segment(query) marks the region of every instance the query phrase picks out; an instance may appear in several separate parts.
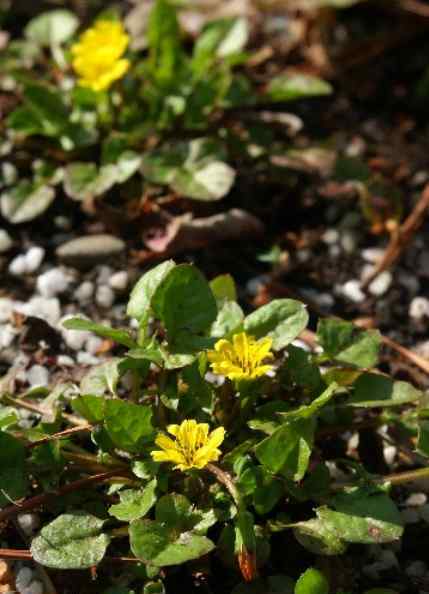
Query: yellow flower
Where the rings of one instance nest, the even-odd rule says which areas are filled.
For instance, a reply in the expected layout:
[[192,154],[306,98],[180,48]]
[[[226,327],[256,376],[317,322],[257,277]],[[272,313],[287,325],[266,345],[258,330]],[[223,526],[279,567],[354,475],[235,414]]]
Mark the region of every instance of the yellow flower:
[[214,350],[208,351],[208,359],[211,363],[211,366],[214,373],[226,376],[231,380],[254,379],[264,375],[274,367],[272,365],[262,364],[264,360],[274,358],[271,351],[272,343],[272,339],[268,337],[258,340],[242,332],[233,336],[232,341],[224,339],[219,340],[215,345]]
[[159,462],[172,462],[176,464],[175,468],[179,469],[182,471],[194,468],[202,468],[210,462],[218,460],[222,452],[217,448],[224,440],[225,432],[224,428],[220,427],[209,433],[209,425],[205,423],[197,423],[196,420],[185,420],[179,425],[169,425],[166,430],[177,439],[174,440],[164,434],[159,434],[154,442],[163,450],[152,451],[151,455],[154,461]]
[[79,82],[80,86],[88,87],[97,92],[106,89],[115,81],[121,78],[127,71],[130,65],[128,60],[121,58],[129,44],[129,37],[120,22],[101,20],[96,22],[94,26],[85,31],[80,37],[78,42],[71,47],[73,58],[72,66],[80,77]]

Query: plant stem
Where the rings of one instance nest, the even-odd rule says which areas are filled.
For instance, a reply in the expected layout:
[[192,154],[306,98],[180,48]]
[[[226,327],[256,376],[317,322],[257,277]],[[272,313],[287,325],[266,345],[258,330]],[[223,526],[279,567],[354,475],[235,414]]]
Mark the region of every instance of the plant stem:
[[121,476],[124,472],[124,468],[117,468],[106,472],[100,473],[86,478],[80,479],[71,483],[67,484],[56,490],[32,497],[20,503],[14,504],[5,508],[0,511],[0,522],[5,520],[12,516],[38,507],[48,503],[50,499],[61,497],[64,495],[81,489],[90,487],[92,485],[103,482],[112,477],[117,476]]
[[240,495],[231,476],[226,472],[216,465],[210,463],[205,467],[215,476],[219,483],[223,484],[227,489],[231,495],[238,508],[241,508],[242,503]]
[[30,449],[49,442],[54,440],[65,439],[72,435],[76,433],[90,431],[92,430],[92,425],[84,425],[82,426],[78,426],[67,429],[61,432],[56,433],[45,437],[33,442],[29,442],[26,447]]
[[[6,549],[0,548],[0,559],[27,560],[32,560],[32,554],[30,550],[10,549]],[[111,562],[115,563],[120,562],[141,563],[142,561],[134,557],[117,557],[105,556],[102,561]]]
[[424,478],[429,478],[429,467],[427,467],[418,469],[384,476],[377,480],[376,482],[381,483],[389,483],[393,485],[399,485],[403,484]]

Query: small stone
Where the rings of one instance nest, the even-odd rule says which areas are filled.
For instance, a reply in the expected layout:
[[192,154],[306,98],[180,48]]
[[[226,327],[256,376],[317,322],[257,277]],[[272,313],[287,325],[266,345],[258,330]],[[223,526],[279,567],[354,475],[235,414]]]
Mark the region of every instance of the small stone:
[[416,172],[411,179],[410,183],[413,187],[417,187],[421,186],[425,184],[429,178],[429,175],[427,171],[425,171],[421,170],[421,171]]
[[106,308],[110,308],[113,304],[115,300],[115,294],[109,286],[105,285],[102,285],[97,288],[95,298],[96,303],[101,307]]
[[372,264],[376,264],[383,258],[385,251],[385,249],[381,248],[373,247],[375,248],[366,248],[361,251],[361,255],[364,260]]
[[425,562],[421,560],[414,560],[405,570],[405,572],[409,577],[420,578],[424,576],[427,570],[427,568]]
[[48,370],[44,367],[36,364],[31,367],[27,372],[27,380],[31,387],[47,386],[49,382],[49,374]]
[[20,592],[29,585],[33,577],[33,571],[29,567],[23,566],[17,571],[16,576],[16,587]]
[[95,264],[103,263],[112,258],[118,256],[124,252],[126,245],[122,240],[114,236],[106,234],[101,234],[97,235],[93,235],[76,238],[66,242],[57,248],[56,253],[58,257],[62,262],[81,268],[87,268],[91,267]]
[[100,362],[98,358],[85,351],[79,351],[77,355],[77,361],[80,365],[84,365],[89,366],[97,364]]
[[20,527],[26,536],[30,536],[39,528],[40,524],[40,519],[37,513],[22,513],[17,516],[17,521]]
[[328,245],[333,245],[339,242],[340,238],[340,234],[337,230],[332,228],[333,229],[328,229],[322,234],[321,238],[324,243]]
[[16,310],[24,314],[24,315],[38,317],[45,320],[52,326],[56,326],[61,316],[61,310],[59,300],[56,298],[48,298],[40,296],[35,296],[26,303],[16,304]]
[[250,279],[246,284],[246,290],[249,295],[253,296],[257,295],[262,288],[269,282],[269,275],[261,275]]
[[387,464],[390,466],[392,465],[396,457],[397,453],[397,449],[396,447],[392,445],[388,445],[383,448],[384,457]]
[[111,288],[117,291],[123,291],[127,288],[129,280],[128,273],[127,271],[118,271],[111,276],[109,280],[109,284]]
[[73,367],[75,364],[73,358],[67,355],[59,355],[57,358],[57,365],[60,366],[69,367]]
[[100,285],[105,285],[109,284],[109,281],[113,273],[112,267],[104,265],[98,267],[98,272],[96,282]]
[[29,249],[26,254],[21,254],[15,257],[10,263],[8,268],[10,273],[16,276],[22,276],[36,271],[39,267],[43,260],[45,252],[43,248],[35,246]]
[[413,298],[410,304],[409,309],[409,317],[415,320],[419,321],[426,317],[429,317],[429,299],[421,296],[418,296]]
[[390,287],[392,283],[393,279],[392,275],[390,271],[387,270],[380,273],[369,285],[368,289],[371,294],[375,296],[380,296],[386,293]]
[[45,297],[51,298],[66,291],[72,279],[60,268],[52,268],[38,277],[36,286],[40,294]]
[[68,316],[62,320],[60,328],[64,341],[69,348],[76,351],[79,351],[83,349],[86,342],[90,336],[90,333],[87,331],[76,330],[64,328],[62,324],[68,317]]
[[355,232],[351,231],[344,231],[341,236],[341,240],[340,241],[342,249],[348,254],[351,254],[355,252],[357,245],[357,236]]
[[14,327],[10,324],[0,326],[0,349],[5,349],[9,347],[12,343],[15,337],[16,333]]
[[341,287],[341,291],[342,295],[351,301],[355,303],[361,303],[366,300],[366,295],[362,292],[360,283],[357,279],[353,279],[348,281]]
[[38,580],[33,580],[21,594],[43,594],[44,590],[44,588],[42,582]]
[[90,335],[85,344],[85,347],[86,351],[92,355],[96,355],[103,343],[103,340],[97,336],[91,335]]
[[80,303],[85,303],[91,299],[94,293],[94,284],[90,281],[83,281],[75,291],[74,295]]
[[6,252],[12,247],[13,243],[13,241],[5,229],[0,229],[0,253],[2,253]]
[[413,493],[406,499],[405,504],[408,507],[419,507],[427,503],[427,497],[425,493]]
[[62,215],[61,215],[54,217],[54,222],[57,228],[67,231],[71,229],[72,225],[71,221],[69,218]]
[[341,249],[339,245],[335,244],[329,246],[329,255],[333,258],[338,258],[341,254]]
[[41,264],[43,260],[45,254],[45,250],[43,248],[35,246],[30,248],[26,254],[26,258],[27,272],[33,272],[37,270]]
[[12,313],[14,310],[15,302],[8,298],[0,298],[0,322],[5,322],[9,320],[10,320]]

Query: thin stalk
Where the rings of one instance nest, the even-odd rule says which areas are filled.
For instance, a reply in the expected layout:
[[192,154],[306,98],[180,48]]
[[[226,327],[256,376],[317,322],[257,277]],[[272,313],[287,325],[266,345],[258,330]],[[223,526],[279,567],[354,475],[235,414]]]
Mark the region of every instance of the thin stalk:
[[224,485],[231,495],[238,508],[241,508],[242,504],[240,495],[232,478],[229,474],[216,465],[209,463],[206,467],[215,477],[218,481],[220,483]]

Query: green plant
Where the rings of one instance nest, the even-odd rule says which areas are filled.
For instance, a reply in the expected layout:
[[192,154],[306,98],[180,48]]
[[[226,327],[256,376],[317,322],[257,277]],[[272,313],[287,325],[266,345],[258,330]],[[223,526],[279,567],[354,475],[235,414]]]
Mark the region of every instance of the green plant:
[[[121,196],[133,198],[142,194],[143,183],[169,186],[175,193],[195,200],[216,201],[224,197],[234,185],[236,159],[252,162],[258,135],[256,128],[234,132],[227,122],[237,109],[327,94],[331,91],[329,84],[312,76],[292,73],[273,78],[265,88],[257,87],[242,71],[247,59],[248,24],[244,18],[218,20],[207,25],[196,40],[190,52],[186,49],[174,6],[169,0],[156,0],[150,15],[147,32],[147,51],[133,51],[127,47],[129,39],[115,13],[102,13],[93,27],[72,44],[79,23],[77,17],[67,10],[56,10],[36,16],[24,29],[24,38],[11,41],[0,57],[2,72],[0,83],[13,92],[19,104],[9,113],[1,142],[1,152],[13,170],[13,175],[5,175],[1,183],[0,207],[2,215],[12,223],[24,223],[43,213],[55,200],[64,195],[88,206],[101,199],[114,187],[121,186]],[[21,155],[18,164],[11,162],[14,149]],[[258,155],[268,152],[260,145]],[[100,45],[104,52],[96,53]]]
[[[387,543],[400,539],[403,532],[402,518],[390,494],[391,486],[429,474],[427,467],[385,477],[370,474],[358,460],[346,456],[334,461],[325,450],[326,435],[337,436],[349,429],[390,424],[418,437],[417,448],[427,455],[427,414],[423,394],[404,381],[395,381],[376,370],[380,340],[378,331],[357,329],[353,324],[335,319],[320,319],[317,335],[322,351],[314,354],[292,344],[309,323],[305,305],[290,299],[276,299],[246,316],[237,303],[233,279],[227,274],[208,282],[194,266],[166,261],[143,275],[130,294],[127,313],[139,323],[137,332],[115,329],[80,318],[65,321],[66,328],[88,330],[119,343],[117,356],[91,369],[78,386],[66,383],[16,396],[4,389],[0,419],[1,522],[22,511],[42,506],[47,511],[41,531],[32,542],[31,553],[40,564],[55,568],[80,569],[97,565],[107,558],[137,563],[127,581],[142,580],[156,589],[176,566],[222,561],[227,575],[238,571],[250,586],[239,585],[234,592],[292,592],[297,571],[284,557],[281,568],[291,575],[272,574],[270,543],[275,539],[294,544],[317,556],[342,555],[351,543]],[[295,593],[328,592],[325,580],[314,568],[301,575],[295,587]],[[18,409],[30,400],[42,418],[32,429],[20,429]],[[340,463],[348,473],[347,484],[337,484],[330,476],[327,461]],[[254,344],[262,348],[266,364],[262,373],[248,373],[253,359],[260,365]],[[225,356],[227,379],[212,374]],[[245,337],[253,336],[258,343],[247,343]]]

